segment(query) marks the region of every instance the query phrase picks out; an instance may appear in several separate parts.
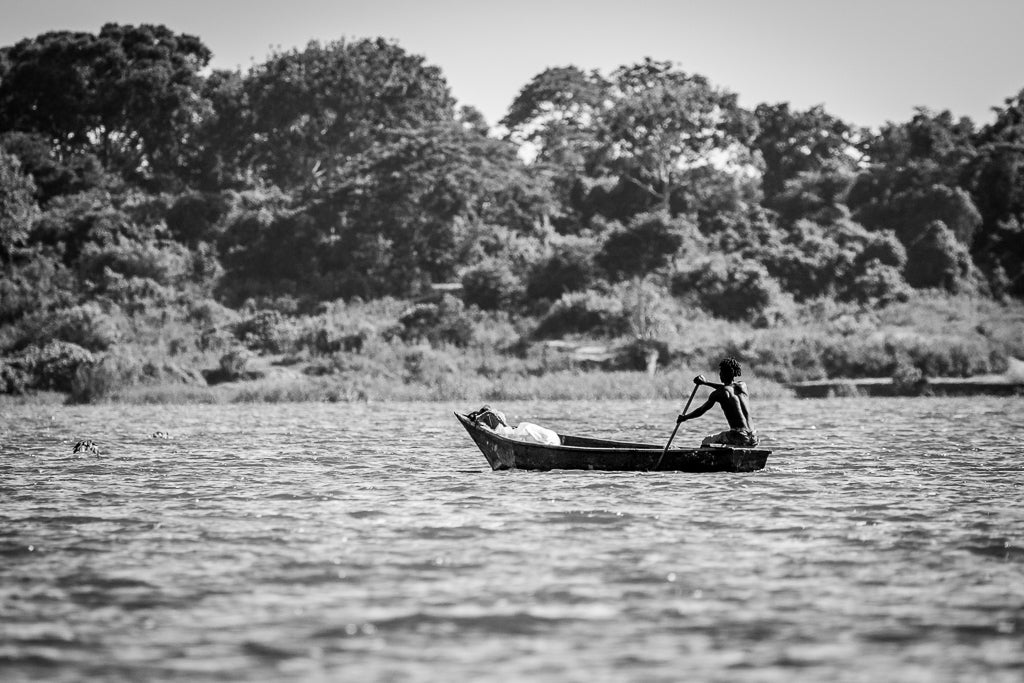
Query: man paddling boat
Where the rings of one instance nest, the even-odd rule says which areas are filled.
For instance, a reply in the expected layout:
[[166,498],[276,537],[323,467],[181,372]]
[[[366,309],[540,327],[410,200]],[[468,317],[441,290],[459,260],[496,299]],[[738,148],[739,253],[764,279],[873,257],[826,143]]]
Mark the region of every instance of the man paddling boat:
[[748,403],[749,395],[745,382],[735,380],[741,375],[741,366],[736,359],[730,357],[722,360],[719,366],[721,384],[710,382],[700,375],[693,379],[695,384],[711,387],[713,391],[706,402],[688,414],[680,414],[676,424],[702,416],[716,404],[720,404],[731,429],[706,437],[702,442],[702,446],[722,445],[746,447],[756,447],[759,442],[757,434],[751,427]]

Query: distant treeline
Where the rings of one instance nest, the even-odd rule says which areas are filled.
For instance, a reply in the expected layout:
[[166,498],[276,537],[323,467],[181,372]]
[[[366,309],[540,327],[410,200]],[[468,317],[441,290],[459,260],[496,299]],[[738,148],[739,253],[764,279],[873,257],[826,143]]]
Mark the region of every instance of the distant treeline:
[[[605,75],[571,66],[547,69],[525,84],[496,129],[471,107],[457,107],[441,70],[384,39],[345,40],[272,55],[246,72],[207,70],[211,52],[199,38],[158,26],[107,25],[97,33],[50,32],[0,49],[0,355],[25,359],[56,340],[64,368],[120,344],[159,345],[170,356],[196,351],[233,310],[270,311],[287,316],[316,314],[327,301],[416,300],[438,283],[461,283],[460,306],[509,315],[524,337],[649,335],[643,328],[605,329],[605,309],[623,306],[623,291],[648,293],[630,309],[641,316],[646,302],[667,300],[724,319],[765,327],[784,324],[792,308],[821,300],[875,308],[907,299],[916,288],[1005,300],[1024,298],[1024,91],[1006,100],[989,126],[921,109],[908,121],[869,131],[817,108],[797,112],[784,103],[742,108],[735,95],[670,63],[648,59]],[[0,365],[0,391],[33,383],[18,373],[28,363]],[[159,333],[173,323],[195,328],[194,338]]]

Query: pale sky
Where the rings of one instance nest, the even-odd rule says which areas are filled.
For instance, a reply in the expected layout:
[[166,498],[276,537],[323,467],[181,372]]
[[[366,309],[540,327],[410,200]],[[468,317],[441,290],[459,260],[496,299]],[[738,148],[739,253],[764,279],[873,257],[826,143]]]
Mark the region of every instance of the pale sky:
[[970,117],[979,125],[992,121],[991,109],[1024,88],[1024,0],[439,0],[288,0],[273,3],[245,0],[0,0],[0,46],[56,29],[97,32],[103,23],[164,24],[176,32],[197,34],[213,52],[213,67],[247,69],[276,49],[302,48],[307,42],[382,36],[440,68],[459,102],[477,107],[494,126],[523,86],[547,67],[572,65],[604,72],[648,58],[672,61],[686,72],[704,74],[715,84],[737,93],[743,106],[786,101],[799,110],[818,104],[851,124],[876,127],[888,121],[907,121],[917,105]]

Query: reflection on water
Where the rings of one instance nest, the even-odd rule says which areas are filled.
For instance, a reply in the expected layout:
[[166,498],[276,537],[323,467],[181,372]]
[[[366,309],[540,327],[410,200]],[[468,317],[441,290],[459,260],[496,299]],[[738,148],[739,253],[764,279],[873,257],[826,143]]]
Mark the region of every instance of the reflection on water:
[[[50,680],[215,678],[221,680],[747,680],[1020,680],[1024,651],[1024,399],[837,399],[756,405],[757,426],[774,452],[763,472],[748,474],[492,472],[449,411],[478,407],[425,404],[159,407],[18,407],[0,416],[0,678]],[[679,406],[661,402],[502,404],[511,421],[528,420],[564,431],[659,442],[668,438]],[[676,443],[695,442],[721,418],[684,423]],[[98,442],[101,455],[72,455],[72,444],[86,437]]]

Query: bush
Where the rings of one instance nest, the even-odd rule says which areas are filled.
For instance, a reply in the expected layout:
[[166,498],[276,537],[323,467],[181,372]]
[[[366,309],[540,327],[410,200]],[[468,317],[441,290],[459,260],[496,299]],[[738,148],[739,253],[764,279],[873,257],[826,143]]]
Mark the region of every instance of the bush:
[[538,339],[556,339],[567,335],[584,334],[612,337],[622,336],[628,333],[630,328],[629,314],[625,310],[621,299],[592,291],[565,294],[554,304],[540,322],[532,335]]
[[677,296],[695,301],[699,306],[714,315],[730,320],[750,320],[759,315],[764,315],[771,306],[780,300],[782,293],[778,284],[759,263],[743,259],[730,260],[717,256],[699,261],[691,270],[679,274],[672,280],[672,292]]
[[108,397],[119,391],[133,385],[138,381],[142,371],[142,362],[126,349],[117,348],[101,356],[92,363],[80,365],[75,373],[70,390],[70,400],[75,403],[92,403]]
[[683,219],[672,220],[666,213],[643,213],[633,217],[628,227],[616,230],[609,234],[595,258],[595,262],[608,273],[612,281],[619,281],[633,277],[643,276],[667,265],[688,238],[693,239],[697,229]]
[[974,267],[967,246],[958,241],[953,233],[940,221],[934,221],[927,226],[922,234],[908,250],[908,259],[905,271],[906,278],[910,285],[917,288],[942,288],[949,292],[956,293],[970,289],[974,284]]
[[279,354],[294,351],[299,334],[295,325],[278,311],[269,309],[257,311],[244,318],[234,326],[234,333],[237,339],[251,350],[273,354]]
[[432,345],[447,343],[460,347],[468,346],[473,341],[473,320],[467,315],[463,301],[446,294],[439,303],[418,303],[407,309],[399,317],[399,323],[402,327],[399,336],[403,341],[410,342],[426,341]]
[[647,370],[650,359],[654,357],[658,365],[665,365],[670,359],[670,354],[668,344],[660,340],[648,339],[633,339],[620,349],[616,361],[617,368],[627,370]]
[[896,302],[906,302],[909,298],[911,288],[907,283],[898,267],[881,263],[880,261],[871,261],[855,279],[851,288],[851,292],[848,298],[863,304],[884,306]]
[[5,394],[23,394],[29,389],[32,383],[32,377],[30,372],[18,362],[0,359],[0,393]]
[[523,300],[523,285],[506,262],[496,259],[490,259],[466,270],[462,276],[463,293],[462,297],[466,304],[478,306],[482,310],[492,311],[499,310],[507,310]]
[[177,241],[193,246],[202,241],[215,241],[219,236],[218,226],[223,227],[219,222],[230,208],[230,199],[222,194],[190,192],[179,196],[167,211],[166,220],[167,227]]
[[235,381],[247,377],[247,367],[252,355],[247,349],[237,348],[223,354],[219,360],[219,365],[223,381]]
[[586,290],[593,282],[595,267],[593,261],[594,247],[588,239],[574,237],[563,237],[553,245],[555,252],[549,257],[537,263],[528,276],[526,287],[526,296],[530,301],[545,300],[556,300],[568,292]]
[[66,392],[71,391],[76,371],[83,365],[88,365],[94,362],[93,354],[78,345],[65,342],[56,341],[42,346],[32,345],[15,356],[6,358],[0,366],[0,380],[6,393],[22,393],[30,389]]

